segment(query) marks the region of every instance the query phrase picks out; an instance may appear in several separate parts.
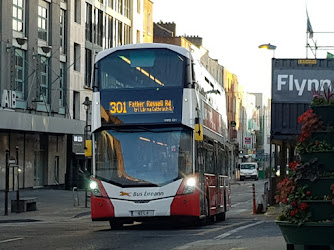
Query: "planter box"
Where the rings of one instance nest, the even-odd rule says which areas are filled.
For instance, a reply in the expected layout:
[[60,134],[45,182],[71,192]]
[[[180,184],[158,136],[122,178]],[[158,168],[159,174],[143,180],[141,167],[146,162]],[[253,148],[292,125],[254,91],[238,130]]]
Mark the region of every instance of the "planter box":
[[309,206],[308,211],[310,211],[312,215],[311,220],[312,221],[321,221],[330,220],[334,218],[334,207],[331,200],[306,200],[302,202],[306,202]]
[[283,221],[276,221],[276,223],[279,227],[285,240],[287,244],[299,245],[310,246],[314,245],[319,246],[329,246],[334,247],[334,223],[314,222],[309,222],[305,223],[301,226],[289,222]]
[[316,114],[321,117],[322,121],[326,124],[325,125],[333,126],[334,124],[334,115],[333,117],[334,111],[334,105],[321,105],[317,106],[311,106],[311,107]]
[[327,152],[321,152],[311,153],[301,154],[301,161],[304,162],[308,162],[313,159],[316,158],[318,158],[319,163],[323,164],[326,171],[334,171],[334,151],[329,151]]
[[313,140],[320,141],[324,141],[333,146],[334,146],[334,131],[325,130],[323,131],[317,131],[312,133],[311,139]]
[[307,185],[308,186],[307,190],[311,191],[311,196],[314,198],[323,199],[324,196],[331,196],[332,193],[330,189],[331,184],[333,184],[334,183],[334,179],[330,178],[322,178],[320,179],[316,179],[315,181],[311,182],[310,180],[306,179],[301,179],[297,181],[297,183],[299,186],[303,186]]

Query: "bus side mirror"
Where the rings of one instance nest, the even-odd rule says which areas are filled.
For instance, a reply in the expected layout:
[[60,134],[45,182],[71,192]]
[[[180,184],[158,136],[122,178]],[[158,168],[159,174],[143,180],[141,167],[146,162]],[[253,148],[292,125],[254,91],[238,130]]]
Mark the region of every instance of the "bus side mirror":
[[85,157],[91,157],[92,155],[92,140],[86,140],[84,151],[85,153]]
[[201,123],[200,125],[199,118],[195,118],[195,127],[194,131],[195,135],[195,140],[198,141],[203,141],[203,126]]

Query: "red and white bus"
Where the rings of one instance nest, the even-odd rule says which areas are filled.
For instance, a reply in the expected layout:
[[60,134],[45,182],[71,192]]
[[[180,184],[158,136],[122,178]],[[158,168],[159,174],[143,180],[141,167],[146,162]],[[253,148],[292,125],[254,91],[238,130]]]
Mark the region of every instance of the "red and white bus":
[[92,174],[90,185],[92,190],[91,201],[91,216],[93,221],[105,220],[110,222],[111,228],[136,221],[182,218],[203,221],[210,219],[223,219],[230,206],[230,189],[228,171],[228,148],[226,144],[226,135],[227,127],[225,91],[204,68],[199,62],[195,62],[190,52],[182,47],[164,44],[132,44],[109,49],[98,53],[96,57],[93,87],[92,116],[92,141],[93,147]]

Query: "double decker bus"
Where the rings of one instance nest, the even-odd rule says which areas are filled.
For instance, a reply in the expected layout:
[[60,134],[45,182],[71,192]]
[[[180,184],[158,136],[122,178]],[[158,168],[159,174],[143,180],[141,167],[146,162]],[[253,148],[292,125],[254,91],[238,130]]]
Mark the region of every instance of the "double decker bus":
[[156,219],[178,219],[183,218],[189,221],[208,221],[214,219],[225,220],[225,216],[230,206],[230,189],[228,171],[228,148],[226,142],[227,123],[225,94],[224,90],[205,69],[200,63],[195,61],[188,50],[179,46],[155,43],[126,45],[99,52],[96,57],[94,72],[92,110],[92,176],[90,180],[91,196],[91,217],[93,221],[105,220],[110,222],[111,227],[119,227],[126,223]]

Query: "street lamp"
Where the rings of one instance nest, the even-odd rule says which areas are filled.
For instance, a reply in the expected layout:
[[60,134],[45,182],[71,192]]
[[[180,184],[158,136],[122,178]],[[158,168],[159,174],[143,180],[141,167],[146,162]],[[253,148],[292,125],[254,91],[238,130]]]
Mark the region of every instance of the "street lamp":
[[[275,193],[273,189],[272,171],[272,143],[271,134],[270,134],[269,157],[269,185],[270,195],[269,204],[271,205],[273,198],[273,194]],[[275,50],[278,47],[269,43],[267,44],[262,44],[257,47],[261,49],[265,49],[272,50],[273,52],[273,58],[275,58]],[[272,60],[271,75],[271,85],[273,81],[273,62]]]
[[[88,137],[88,132],[90,131],[88,121],[88,113],[90,109],[91,104],[92,102],[90,101],[88,95],[87,97],[86,95],[85,100],[82,104],[83,104],[86,111],[86,125],[84,129],[84,138],[85,143],[84,145],[86,150],[87,145],[86,144],[86,143],[89,138]],[[84,169],[87,170],[87,169],[88,168]]]
[[273,50],[273,59],[275,56],[275,48],[276,50],[277,46],[273,45],[269,43],[267,44],[262,44],[258,46],[261,50],[262,48],[264,49]]
[[[88,123],[88,114],[92,102],[90,101],[88,95],[87,97],[86,95],[85,100],[82,104],[84,105],[84,109],[86,110],[86,124],[84,130],[84,140],[85,158],[85,174],[84,178],[85,182],[85,207],[87,207],[87,184],[86,175],[88,171],[88,166],[87,168],[88,162],[88,157],[87,150],[88,152],[87,146],[88,136],[88,132],[90,131]],[[90,171],[89,174],[91,174]]]

